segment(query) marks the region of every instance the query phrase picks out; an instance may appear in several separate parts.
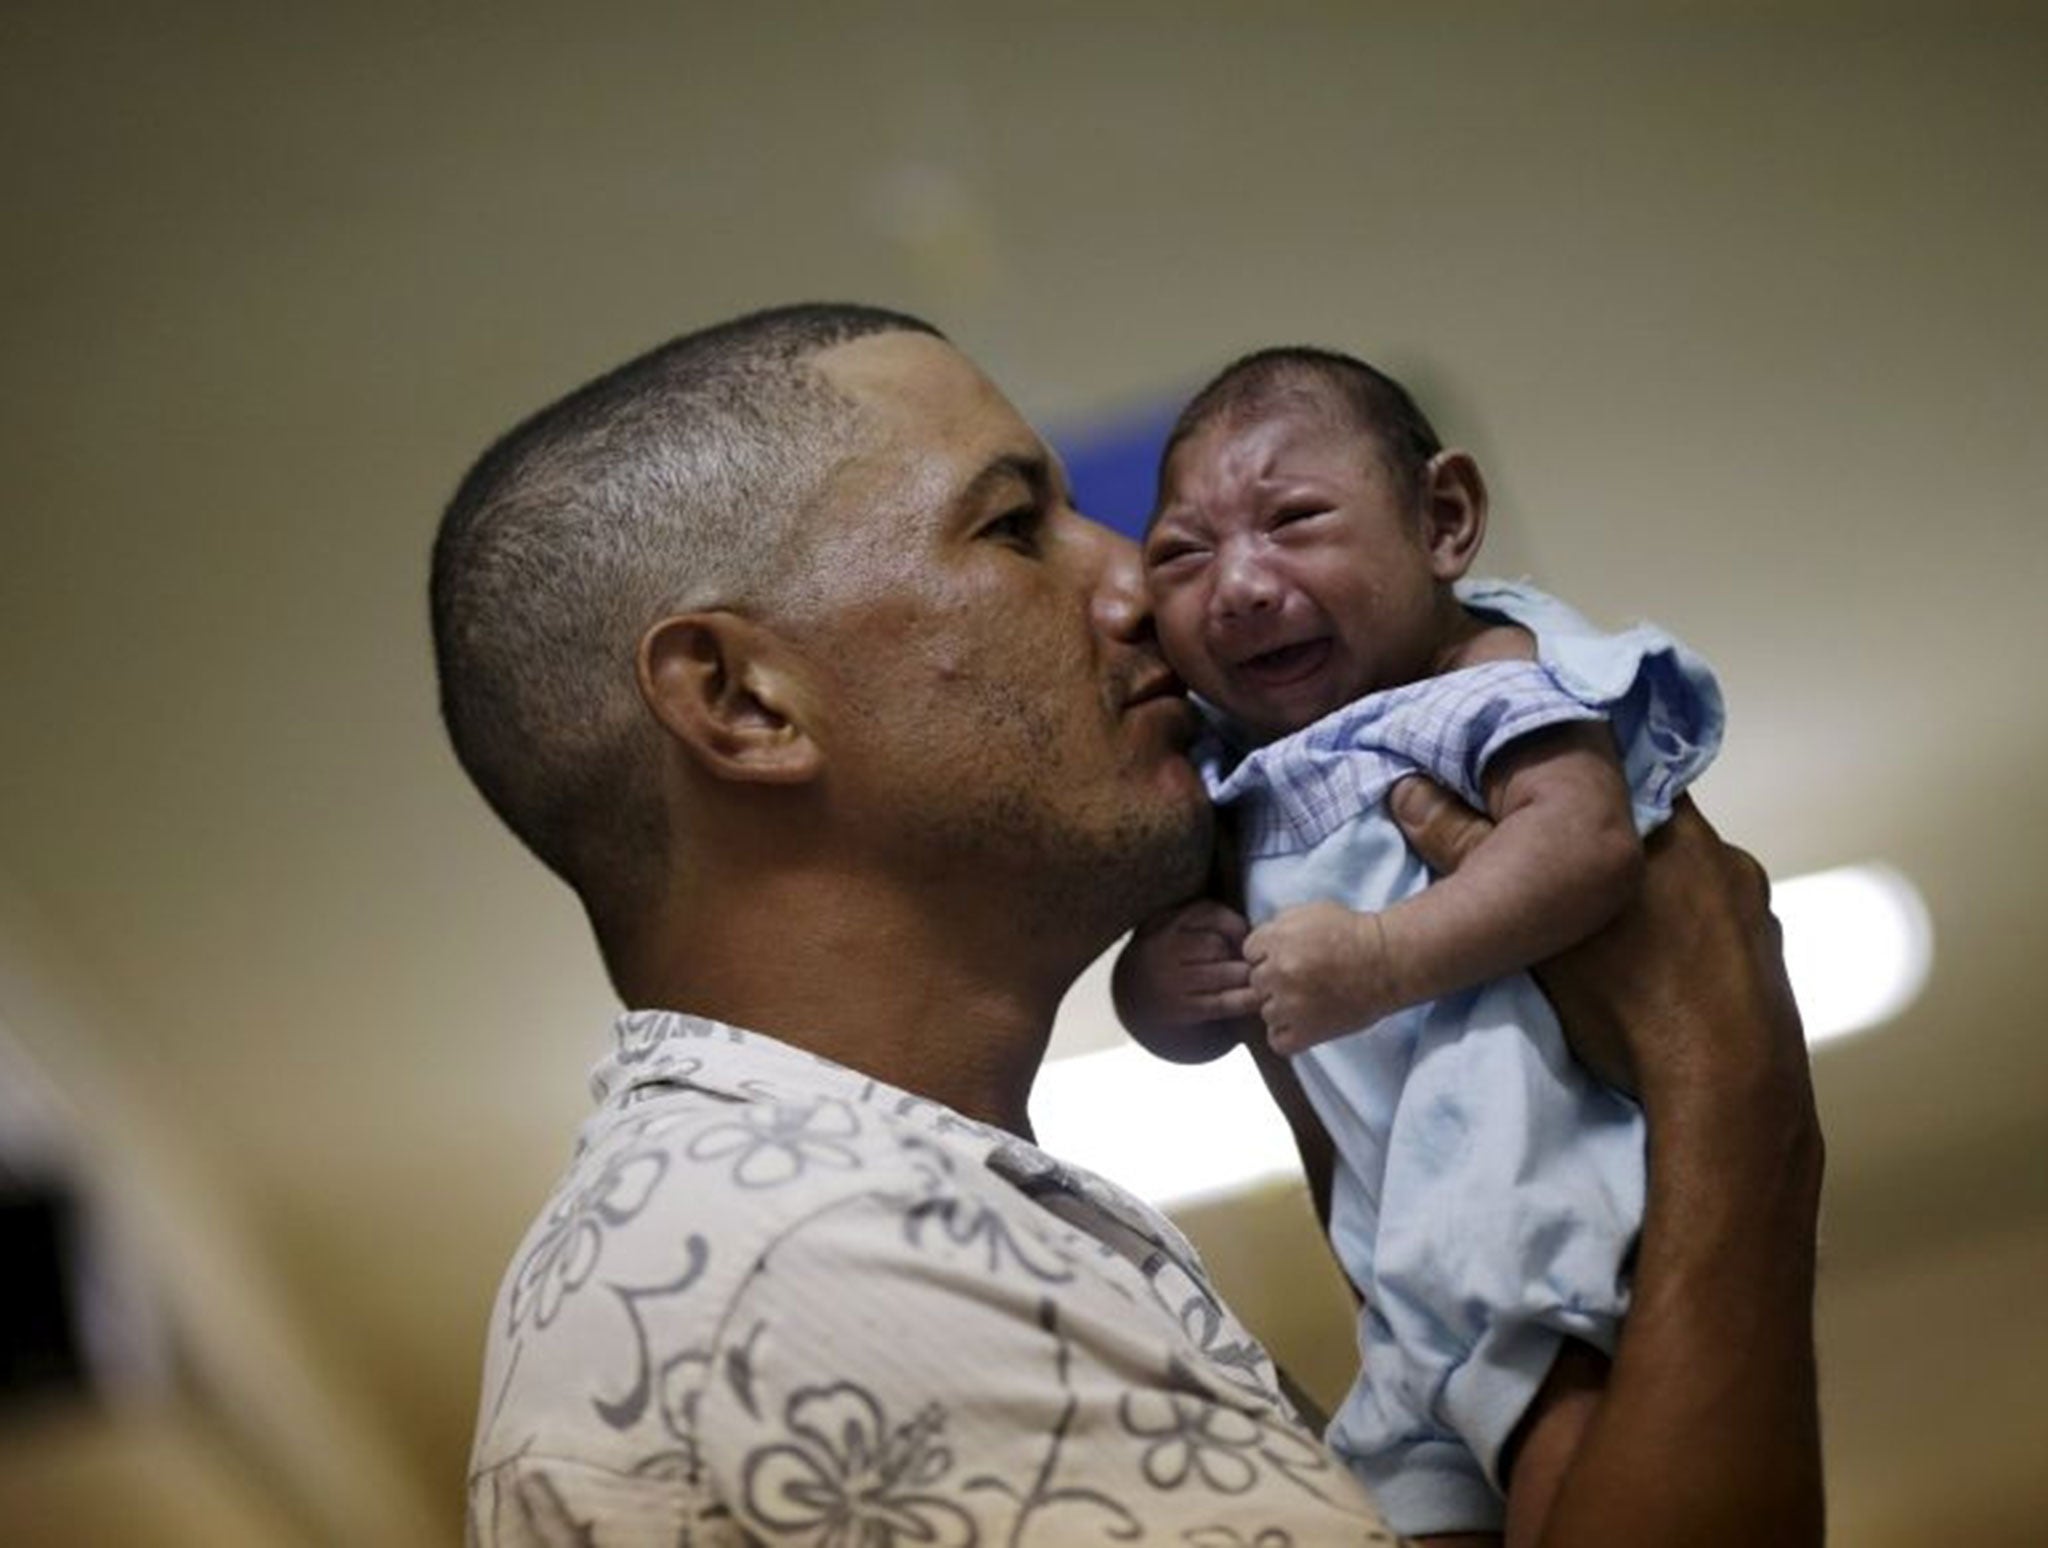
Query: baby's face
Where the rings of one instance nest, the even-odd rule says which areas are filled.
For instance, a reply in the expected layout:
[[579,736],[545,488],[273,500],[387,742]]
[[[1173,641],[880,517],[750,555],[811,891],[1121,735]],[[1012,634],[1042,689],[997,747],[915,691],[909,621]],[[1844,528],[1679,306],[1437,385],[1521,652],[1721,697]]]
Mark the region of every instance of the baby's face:
[[1296,730],[1365,694],[1419,679],[1431,671],[1441,643],[1443,583],[1434,571],[1422,516],[1402,497],[1371,436],[1305,404],[1281,407],[1248,422],[1219,419],[1180,444],[1164,470],[1159,514],[1143,544],[1144,565],[1164,653],[1193,689],[1263,738]]

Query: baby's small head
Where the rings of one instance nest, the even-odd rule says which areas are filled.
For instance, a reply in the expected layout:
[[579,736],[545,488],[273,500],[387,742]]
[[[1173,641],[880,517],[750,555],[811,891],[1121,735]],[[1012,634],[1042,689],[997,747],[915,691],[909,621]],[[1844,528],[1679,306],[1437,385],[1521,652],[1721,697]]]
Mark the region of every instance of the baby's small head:
[[1449,586],[1470,565],[1484,534],[1486,495],[1476,464],[1464,452],[1446,451],[1424,415],[1401,385],[1353,357],[1303,346],[1256,351],[1225,368],[1181,411],[1161,461],[1159,499],[1144,542],[1144,564],[1164,652],[1189,686],[1262,738],[1296,730],[1365,694],[1419,679],[1438,670],[1464,619]]

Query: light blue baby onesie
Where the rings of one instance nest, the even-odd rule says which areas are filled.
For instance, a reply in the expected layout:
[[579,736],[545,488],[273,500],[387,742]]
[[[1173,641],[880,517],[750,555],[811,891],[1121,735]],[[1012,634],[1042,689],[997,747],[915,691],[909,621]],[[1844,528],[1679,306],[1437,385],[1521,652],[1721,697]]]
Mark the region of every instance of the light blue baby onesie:
[[[1333,1247],[1366,1303],[1358,1324],[1362,1369],[1328,1436],[1373,1491],[1391,1525],[1404,1534],[1500,1529],[1499,1453],[1568,1334],[1611,1353],[1627,1299],[1627,1268],[1644,1203],[1643,1127],[1635,1105],[1595,1083],[1571,1059],[1552,1011],[1523,972],[1406,1012],[1298,1055],[1292,1065],[1337,1150],[1330,1225]],[[1386,813],[1385,795],[1402,775],[1424,772],[1482,807],[1483,769],[1519,736],[1566,722],[1608,719],[1616,735],[1640,833],[1652,830],[1717,751],[1724,722],[1719,689],[1703,661],[1649,626],[1603,635],[1565,605],[1523,584],[1471,580],[1457,589],[1467,608],[1522,624],[1537,637],[1540,662],[1493,662],[1365,697],[1286,737],[1240,754],[1212,742],[1204,763],[1214,801],[1235,813],[1245,860],[1246,913],[1254,926],[1295,905],[1324,899],[1371,911],[1419,891],[1431,878]]]

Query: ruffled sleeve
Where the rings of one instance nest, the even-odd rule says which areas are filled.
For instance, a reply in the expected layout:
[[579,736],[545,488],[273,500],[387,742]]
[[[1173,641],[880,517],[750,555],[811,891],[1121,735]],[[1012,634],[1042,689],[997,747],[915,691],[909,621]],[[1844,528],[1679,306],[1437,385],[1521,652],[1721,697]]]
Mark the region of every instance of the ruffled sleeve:
[[1487,581],[1459,586],[1466,606],[1526,627],[1538,641],[1538,661],[1494,661],[1366,696],[1295,732],[1245,752],[1235,745],[1229,727],[1217,721],[1196,757],[1215,802],[1235,810],[1248,855],[1288,853],[1316,845],[1338,826],[1376,807],[1401,777],[1423,772],[1482,807],[1485,769],[1503,750],[1532,733],[1558,725],[1605,719],[1613,726],[1639,833],[1666,821],[1678,794],[1703,772],[1719,747],[1724,719],[1719,687],[1703,661],[1670,636],[1648,625],[1603,635],[1565,605],[1523,584]]
[[1504,618],[1530,629],[1538,641],[1539,660],[1564,692],[1603,715],[1613,726],[1639,832],[1647,833],[1668,819],[1676,798],[1705,771],[1721,745],[1726,712],[1718,682],[1704,660],[1667,632],[1645,623],[1614,633],[1600,632],[1567,605],[1525,584],[1477,580],[1458,586],[1460,598],[1469,609]]

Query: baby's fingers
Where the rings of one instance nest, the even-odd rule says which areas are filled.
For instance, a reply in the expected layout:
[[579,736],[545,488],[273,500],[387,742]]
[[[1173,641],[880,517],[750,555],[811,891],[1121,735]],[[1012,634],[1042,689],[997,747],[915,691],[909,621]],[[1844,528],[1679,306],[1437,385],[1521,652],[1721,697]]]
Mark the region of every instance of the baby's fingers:
[[1244,960],[1251,965],[1255,975],[1270,962],[1274,940],[1270,927],[1263,926],[1249,932],[1243,941],[1241,949]]
[[1275,997],[1266,997],[1261,1000],[1258,1013],[1265,1028],[1267,1045],[1276,1053],[1289,1054],[1296,1051],[1298,1030],[1285,1000]]
[[1289,1022],[1276,1027],[1268,1026],[1267,1044],[1274,1053],[1291,1056],[1331,1039],[1338,1034],[1305,1027]]
[[1254,999],[1257,1011],[1271,1036],[1292,1025],[1299,1008],[1297,995],[1292,991],[1285,975],[1270,961],[1251,965],[1249,976],[1249,989]]

